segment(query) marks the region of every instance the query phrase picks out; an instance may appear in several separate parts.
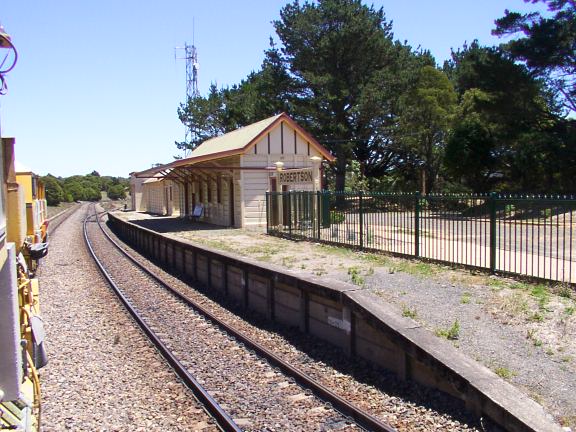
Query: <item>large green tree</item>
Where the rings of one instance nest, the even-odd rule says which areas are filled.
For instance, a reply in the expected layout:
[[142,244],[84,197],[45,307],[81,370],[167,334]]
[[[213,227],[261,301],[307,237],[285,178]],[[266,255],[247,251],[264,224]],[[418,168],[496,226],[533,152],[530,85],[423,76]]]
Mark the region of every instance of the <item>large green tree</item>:
[[41,178],[45,188],[45,193],[48,206],[57,206],[61,202],[65,201],[66,197],[62,186],[59,180],[55,177],[49,174]]
[[[509,190],[528,191],[546,186],[539,174],[542,168],[543,155],[555,156],[548,146],[554,143],[545,137],[556,123],[559,109],[543,81],[534,77],[524,65],[517,64],[499,48],[481,46],[476,42],[452,54],[451,60],[445,64],[445,70],[451,78],[460,97],[460,104],[454,129],[447,146],[446,165],[449,173],[475,191],[485,192],[487,187],[496,186]],[[465,161],[460,158],[467,154],[476,159]]]
[[330,170],[337,190],[344,190],[346,174],[352,160],[359,162],[359,175],[373,178],[389,175],[405,158],[405,150],[396,145],[396,141],[401,95],[419,80],[418,71],[425,65],[433,66],[435,62],[428,52],[414,52],[408,45],[394,41],[390,23],[386,21],[383,10],[363,5],[360,0],[323,0],[301,4],[297,1],[287,5],[280,11],[280,19],[274,23],[280,43],[276,47],[272,42],[260,70],[252,73],[238,85],[218,90],[213,85],[207,97],[196,98],[179,107],[179,118],[193,129],[193,140],[190,147],[194,147],[206,139],[283,111],[287,112],[308,130],[337,157],[337,162]]
[[576,0],[523,0],[526,2],[546,4],[552,16],[544,16],[538,12],[523,14],[516,12],[505,11],[505,16],[496,21],[496,28],[492,33],[500,36],[507,35],[522,35],[502,45],[515,59],[525,62],[528,68],[538,76],[545,78],[560,95],[567,109],[576,112]]
[[414,170],[418,174],[421,193],[427,193],[434,189],[435,182],[442,165],[447,137],[453,121],[456,108],[457,96],[452,84],[444,72],[438,70],[432,66],[425,66],[419,71],[415,85],[401,96],[401,112],[398,131],[399,135],[398,141],[407,154]]
[[395,104],[385,92],[399,88],[398,79],[404,72],[396,67],[411,51],[410,47],[394,42],[391,23],[387,22],[382,8],[378,9],[364,5],[360,0],[320,0],[301,4],[297,1],[287,5],[280,11],[280,20],[273,22],[281,44],[281,56],[294,81],[293,90],[294,115],[324,144],[334,153],[337,159],[335,167],[335,186],[337,190],[344,190],[346,169],[352,159],[358,159],[361,165],[379,165],[388,158],[385,136],[391,135],[388,128],[393,122]]
[[224,105],[223,92],[218,89],[215,84],[211,84],[208,97],[197,97],[189,99],[185,104],[181,104],[178,110],[179,119],[191,130],[191,142],[175,142],[177,148],[181,150],[189,150],[195,148],[204,141],[227,131],[224,122]]

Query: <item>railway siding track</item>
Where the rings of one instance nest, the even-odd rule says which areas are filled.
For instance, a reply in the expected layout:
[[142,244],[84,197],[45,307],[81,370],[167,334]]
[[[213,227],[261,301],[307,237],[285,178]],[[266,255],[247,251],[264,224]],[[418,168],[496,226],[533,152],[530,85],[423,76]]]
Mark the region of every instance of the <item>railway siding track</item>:
[[[122,289],[154,332],[159,335],[169,349],[180,359],[182,364],[192,370],[202,384],[211,389],[212,395],[219,400],[225,409],[231,413],[237,423],[245,430],[361,430],[354,422],[312,395],[310,391],[302,388],[281,372],[259,357],[241,342],[222,331],[208,320],[194,312],[180,300],[174,297],[142,270],[127,271],[127,262],[117,250],[112,251],[102,236],[96,236],[94,224],[87,224],[87,231],[97,253],[113,279]],[[374,418],[368,426],[371,430],[388,431],[394,430]]]
[[64,210],[47,219],[48,225],[48,231],[47,231],[49,235],[53,234],[57,230],[59,226],[73,214],[81,208],[81,205],[75,205]]

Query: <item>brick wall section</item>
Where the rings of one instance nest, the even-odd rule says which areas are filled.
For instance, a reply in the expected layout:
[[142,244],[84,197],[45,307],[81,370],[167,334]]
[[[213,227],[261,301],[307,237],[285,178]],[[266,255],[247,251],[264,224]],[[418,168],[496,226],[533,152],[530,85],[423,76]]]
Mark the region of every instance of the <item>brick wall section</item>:
[[301,331],[309,333],[339,347],[349,355],[362,357],[379,366],[394,372],[402,379],[408,379],[430,387],[436,388],[464,401],[468,410],[478,416],[487,416],[508,431],[562,431],[548,417],[542,407],[488,369],[462,354],[451,345],[419,327],[415,321],[403,317],[375,296],[347,283],[332,281],[328,283],[311,276],[304,276],[282,268],[180,240],[173,239],[123,220],[117,215],[109,214],[111,228],[124,240],[165,268],[183,274],[208,288],[222,292],[247,308],[282,324],[299,327]]

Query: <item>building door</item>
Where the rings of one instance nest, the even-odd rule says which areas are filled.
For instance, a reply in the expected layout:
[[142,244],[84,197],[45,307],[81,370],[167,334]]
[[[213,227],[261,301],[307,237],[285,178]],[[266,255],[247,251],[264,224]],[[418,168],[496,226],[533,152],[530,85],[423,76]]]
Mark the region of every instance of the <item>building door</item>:
[[282,195],[280,199],[282,204],[281,209],[283,225],[288,226],[291,220],[289,212],[291,211],[291,205],[290,198],[288,195],[289,189],[289,185],[282,185]]
[[279,225],[279,218],[280,200],[277,193],[278,189],[277,178],[275,177],[270,177],[270,193],[267,212],[268,221],[269,225],[275,227]]
[[229,187],[229,205],[230,223],[230,227],[234,227],[235,225],[235,207],[234,202],[235,204],[234,189],[234,180],[230,178]]

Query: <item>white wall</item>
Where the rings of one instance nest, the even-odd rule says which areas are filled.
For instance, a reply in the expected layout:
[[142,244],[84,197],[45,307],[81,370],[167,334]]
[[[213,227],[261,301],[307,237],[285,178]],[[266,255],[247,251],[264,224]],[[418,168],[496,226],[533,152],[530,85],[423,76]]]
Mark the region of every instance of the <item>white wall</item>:
[[[313,167],[311,156],[322,156],[303,137],[287,124],[283,122],[283,126],[279,125],[262,138],[254,147],[250,148],[241,158],[241,166],[246,167],[273,167],[276,162],[280,161],[284,163],[284,169]],[[266,224],[266,193],[270,186],[270,177],[275,175],[275,171],[254,171],[242,170],[241,175],[241,186],[243,190],[243,226],[261,226]],[[312,184],[290,185],[290,190],[313,190]],[[270,142],[270,153],[268,153],[268,138]]]

